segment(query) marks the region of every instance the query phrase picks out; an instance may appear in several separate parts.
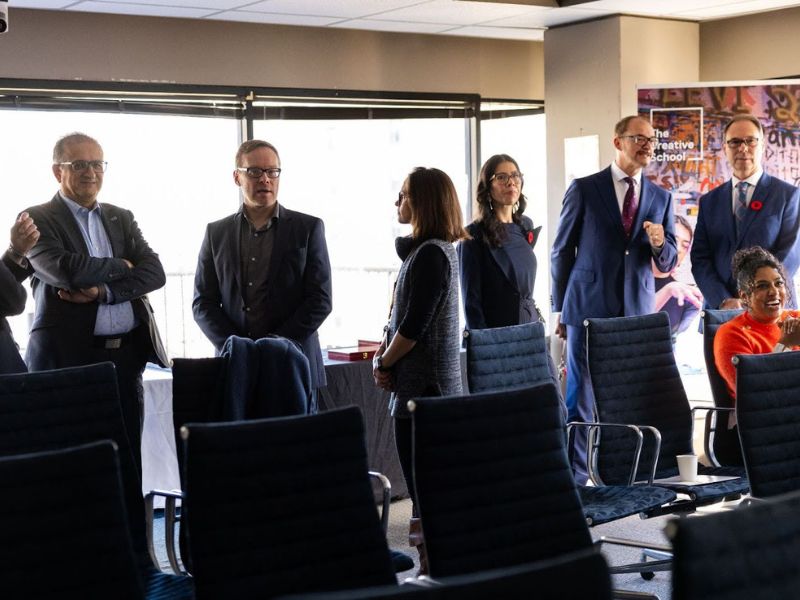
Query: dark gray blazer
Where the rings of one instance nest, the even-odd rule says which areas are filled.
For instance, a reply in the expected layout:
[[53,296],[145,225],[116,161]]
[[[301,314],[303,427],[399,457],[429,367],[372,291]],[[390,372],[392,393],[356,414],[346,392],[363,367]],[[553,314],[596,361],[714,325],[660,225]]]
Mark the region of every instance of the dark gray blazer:
[[14,340],[8,323],[5,317],[22,313],[25,307],[27,293],[19,282],[28,277],[27,272],[12,261],[8,256],[4,255],[0,265],[0,374],[25,372],[27,369],[19,353],[18,347]]
[[[291,339],[300,344],[311,368],[312,385],[316,388],[327,384],[317,331],[332,309],[331,273],[323,222],[318,218],[288,209],[281,205],[280,212],[267,281],[268,291],[263,300],[270,316],[269,333]],[[229,336],[247,337],[247,332],[241,280],[240,243],[243,214],[241,210],[234,214],[209,224],[200,250],[195,278],[193,309],[195,321],[215,347],[218,355]]]
[[[79,228],[72,213],[57,193],[50,202],[26,209],[41,233],[38,242],[27,255],[34,272],[31,283],[36,305],[26,356],[30,370],[42,370],[87,364],[88,350],[92,347],[98,303],[79,304],[61,300],[57,294],[59,289],[75,290],[105,283],[111,291],[116,302],[131,301],[135,316],[150,329],[150,348],[141,349],[149,355],[148,359],[166,366],[168,362],[146,294],[162,287],[167,279],[157,254],[149,248],[130,210],[102,203],[103,222],[113,250],[114,258],[98,258],[90,256]],[[136,265],[129,269],[123,258]]]

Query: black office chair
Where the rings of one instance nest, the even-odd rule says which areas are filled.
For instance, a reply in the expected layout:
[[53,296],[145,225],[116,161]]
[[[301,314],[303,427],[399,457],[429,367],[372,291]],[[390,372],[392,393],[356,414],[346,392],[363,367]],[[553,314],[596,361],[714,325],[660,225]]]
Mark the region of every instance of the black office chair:
[[[661,312],[643,316],[586,320],[588,365],[595,401],[595,412],[599,421],[609,423],[626,423],[642,426],[645,433],[657,430],[660,435],[660,452],[653,436],[647,434],[641,453],[641,464],[650,467],[640,469],[635,477],[638,482],[678,476],[676,455],[693,453],[693,415],[674,359],[668,315]],[[590,474],[595,483],[618,484],[628,482],[631,474],[631,457],[636,442],[625,428],[596,432],[590,444]],[[669,485],[675,491],[687,495],[690,500],[668,507],[669,511],[678,510],[692,510],[696,506],[739,497],[749,490],[743,467],[706,467],[701,465],[698,472],[702,475],[730,476],[734,479],[701,485]],[[654,485],[665,485],[655,480]]]
[[115,445],[110,440],[72,448],[0,458],[0,479],[4,488],[0,498],[0,597],[7,599],[90,598],[143,599],[144,594],[130,537]]
[[465,330],[464,335],[466,350],[468,387],[471,393],[477,393],[522,387],[530,387],[549,382],[557,382],[557,378],[549,356],[546,343],[544,325],[539,322],[497,328]]
[[[561,403],[560,386],[547,349],[544,326],[539,322],[520,325],[486,329],[466,330],[464,334],[466,345],[468,382],[471,393],[491,392],[551,383],[555,385]],[[667,490],[647,487],[613,486],[591,487],[579,486],[578,489],[587,523],[591,526],[605,523],[639,513],[645,514],[675,499],[675,494]],[[566,418],[566,409],[562,402],[562,412]]]
[[747,472],[753,496],[763,498],[800,490],[800,404],[797,399],[800,386],[800,352],[756,355],[739,355],[735,357],[737,390],[736,411],[739,433]]
[[389,551],[375,506],[368,473],[363,422],[358,408],[351,407],[307,416],[212,424],[187,424],[182,431],[184,453],[184,499],[182,520],[187,536],[198,598],[254,598],[309,591],[324,591],[389,584],[396,581]]
[[720,326],[741,313],[741,310],[720,310],[704,309],[701,314],[701,319],[703,335],[703,350],[706,368],[715,407],[726,410],[709,411],[706,416],[704,442],[706,455],[714,466],[727,465],[743,466],[743,462],[740,444],[738,437],[734,431],[728,428],[728,412],[733,410],[734,402],[729,393],[726,384],[717,370],[714,354],[714,341],[716,333]]
[[523,600],[534,598],[538,600],[608,600],[612,599],[610,574],[604,557],[592,549],[540,562],[502,569],[439,579],[432,585],[416,585],[390,586],[337,592],[286,596],[283,600],[387,600],[391,599],[428,600],[484,600],[488,599]]
[[797,565],[800,554],[800,495],[794,493],[750,505],[690,519],[677,519],[670,522],[666,529],[674,547],[674,559],[672,600],[770,600],[797,597],[800,589],[800,570]]
[[191,579],[161,572],[156,566],[155,558],[149,555],[140,477],[137,471],[123,422],[114,367],[111,363],[21,374],[0,376],[0,456],[57,449],[104,440],[111,440],[117,445],[131,537],[147,599],[174,598],[193,599],[193,588]]
[[[413,421],[413,455],[416,491],[431,576],[438,579],[457,575],[530,563],[589,548],[593,545],[566,453],[566,437],[555,385],[549,383],[537,387],[462,396],[417,399],[409,403]],[[639,563],[638,568],[628,565],[622,572],[656,570],[658,565]],[[612,542],[630,545],[623,540]]]

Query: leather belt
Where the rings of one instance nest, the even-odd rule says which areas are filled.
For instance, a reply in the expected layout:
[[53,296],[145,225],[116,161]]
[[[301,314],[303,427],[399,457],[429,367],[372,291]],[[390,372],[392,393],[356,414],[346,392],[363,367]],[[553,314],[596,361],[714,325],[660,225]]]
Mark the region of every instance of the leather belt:
[[109,350],[114,350],[119,349],[128,344],[132,341],[135,329],[126,333],[108,336],[94,336],[93,341],[93,347]]

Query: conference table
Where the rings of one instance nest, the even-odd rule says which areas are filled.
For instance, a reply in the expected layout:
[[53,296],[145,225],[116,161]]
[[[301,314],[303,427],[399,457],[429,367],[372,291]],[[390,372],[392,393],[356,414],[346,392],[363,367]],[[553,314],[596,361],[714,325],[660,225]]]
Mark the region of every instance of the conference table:
[[[388,477],[392,485],[392,497],[397,498],[407,497],[408,493],[394,446],[394,432],[392,420],[388,413],[388,393],[376,387],[372,379],[371,361],[325,361],[327,387],[320,389],[318,404],[321,411],[352,405],[360,407],[365,423],[365,436],[370,470],[379,471]],[[144,494],[153,489],[180,489],[180,479],[176,455],[176,443],[172,418],[172,376],[170,371],[149,364],[144,375],[144,390],[145,412],[142,439],[142,488]]]

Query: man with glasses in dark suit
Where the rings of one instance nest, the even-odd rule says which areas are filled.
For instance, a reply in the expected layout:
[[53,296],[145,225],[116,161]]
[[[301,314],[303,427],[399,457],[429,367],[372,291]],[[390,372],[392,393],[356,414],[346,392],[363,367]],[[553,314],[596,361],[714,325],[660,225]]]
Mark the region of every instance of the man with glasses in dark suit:
[[[705,307],[717,309],[734,309],[742,307],[733,278],[731,260],[737,250],[759,245],[770,252],[784,265],[792,289],[792,281],[800,263],[800,246],[798,242],[798,230],[800,226],[800,189],[764,172],[762,165],[764,150],[764,129],[759,119],[751,114],[741,114],[732,118],[724,128],[723,147],[732,175],[730,179],[700,198],[698,218],[691,255],[692,273],[705,299]],[[794,294],[790,294],[789,306],[796,306]]]
[[39,240],[27,254],[33,272],[31,284],[36,306],[26,356],[29,369],[35,371],[91,364],[108,361],[115,365],[124,420],[129,438],[139,465],[143,399],[142,374],[148,359],[166,366],[168,362],[146,294],[165,285],[165,274],[157,254],[151,250],[130,211],[98,200],[107,164],[100,143],[83,133],[73,133],[59,139],[54,148],[52,170],[60,189],[50,202],[27,209],[39,230]]
[[331,311],[331,273],[323,222],[318,218],[291,210],[278,203],[281,168],[280,157],[274,145],[262,140],[250,140],[241,145],[235,157],[234,182],[241,189],[242,203],[239,211],[223,219],[209,224],[200,250],[196,274],[193,307],[194,319],[219,353],[230,335],[256,340],[269,335],[283,336],[299,344],[309,363],[313,390],[327,384],[317,331]]

